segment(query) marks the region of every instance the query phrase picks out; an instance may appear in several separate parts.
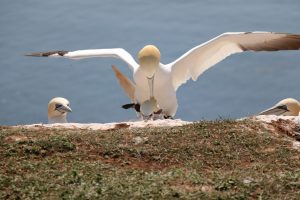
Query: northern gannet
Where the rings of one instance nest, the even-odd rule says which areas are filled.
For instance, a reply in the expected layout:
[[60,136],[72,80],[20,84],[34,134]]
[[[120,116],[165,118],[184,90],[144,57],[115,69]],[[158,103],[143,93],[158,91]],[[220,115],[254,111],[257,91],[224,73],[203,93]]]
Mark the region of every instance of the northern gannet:
[[155,116],[153,115],[151,115],[152,110],[158,109],[155,107],[158,107],[157,103],[155,99],[149,99],[151,100],[147,105],[147,103],[142,104],[142,107],[140,104],[136,103],[135,102],[135,84],[126,76],[114,65],[112,65],[112,68],[119,83],[122,88],[126,94],[131,100],[132,103],[126,104],[121,107],[125,109],[134,108],[137,113],[138,118],[139,117],[146,118],[148,117],[149,118],[153,117],[153,119],[156,118],[160,118],[159,114],[160,115],[162,111],[160,108],[158,111],[154,112]]
[[290,50],[300,50],[300,35],[296,34],[265,32],[228,32],[220,35],[202,44],[191,49],[174,61],[168,64],[164,64],[160,63],[160,52],[156,46],[148,45],[141,49],[138,54],[139,65],[128,52],[121,48],[107,49],[96,49],[72,51],[58,51],[31,53],[26,56],[49,57],[62,57],[72,59],[80,59],[96,57],[113,57],[121,59],[127,63],[133,72],[133,77],[135,84],[135,91],[134,98],[136,102],[142,106],[151,107],[156,103],[163,113],[164,117],[173,117],[176,113],[178,105],[177,103],[176,92],[179,87],[190,79],[196,81],[199,76],[208,69],[232,54],[248,51],[267,51]]
[[67,123],[67,113],[72,111],[70,107],[69,101],[67,99],[60,97],[56,97],[52,99],[51,99],[48,104],[48,122],[49,124],[54,123]]
[[289,116],[298,116],[300,111],[300,103],[295,99],[291,98],[287,98],[282,100],[272,107],[258,114],[261,115],[275,115],[280,116],[278,115]]

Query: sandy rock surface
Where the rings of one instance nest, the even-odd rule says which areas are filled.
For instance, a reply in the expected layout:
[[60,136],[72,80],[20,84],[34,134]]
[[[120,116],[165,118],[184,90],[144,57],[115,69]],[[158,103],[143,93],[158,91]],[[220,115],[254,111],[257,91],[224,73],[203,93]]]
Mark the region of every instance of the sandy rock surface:
[[251,117],[250,119],[262,122],[266,126],[264,127],[268,129],[275,133],[280,133],[289,136],[291,139],[292,145],[294,149],[300,150],[300,116],[284,116],[266,115],[262,115],[260,116]]
[[[41,124],[23,125],[13,126],[19,128],[38,129],[49,128],[62,128],[71,129],[94,130],[114,130],[124,128],[134,128],[157,127],[170,127],[181,126],[193,123],[189,121],[184,121],[180,119],[170,120],[172,119],[164,119],[166,120],[133,121],[123,122],[101,123],[73,123]],[[300,149],[300,117],[288,116],[260,115],[262,116],[253,116],[245,118],[239,119],[237,120],[249,119],[263,123],[264,127],[269,130],[270,130],[276,134],[282,134],[286,135],[290,137],[293,144],[293,148]],[[142,138],[136,137],[134,143],[138,144],[142,142],[148,138]]]
[[159,120],[151,121],[153,120],[145,121],[137,121],[123,122],[101,123],[65,123],[47,124],[43,124],[21,125],[15,127],[30,128],[65,128],[78,129],[99,130],[109,130],[123,128],[133,128],[154,127],[167,127],[180,126],[188,124],[194,122],[183,121],[179,119],[172,120],[170,119],[167,119],[163,120]]
[[284,120],[289,120],[297,124],[299,124],[300,120],[299,116],[283,116],[267,115],[257,115],[259,116],[250,117],[250,119],[254,119],[265,122],[270,123],[273,121]]
[[[180,126],[192,123],[194,122],[189,121],[184,121],[180,119],[170,120],[172,119],[165,119],[161,120],[137,121],[118,122],[104,123],[65,123],[47,124],[43,124],[19,125],[14,127],[31,128],[69,128],[74,129],[78,128],[78,129],[101,130],[107,130],[119,128],[132,128],[155,127],[167,127]],[[261,115],[259,116],[253,116],[240,119],[238,120],[249,119],[262,122],[269,124],[274,123],[280,121],[285,121],[286,123],[290,123],[299,127],[300,123],[300,117],[290,116],[285,116],[265,115]]]

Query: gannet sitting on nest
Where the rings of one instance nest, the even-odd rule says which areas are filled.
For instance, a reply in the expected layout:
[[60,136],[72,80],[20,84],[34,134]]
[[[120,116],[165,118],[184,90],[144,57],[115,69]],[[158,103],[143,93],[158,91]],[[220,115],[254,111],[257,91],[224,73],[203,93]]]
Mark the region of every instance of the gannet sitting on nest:
[[258,114],[261,115],[274,115],[281,116],[279,115],[286,116],[298,116],[300,111],[300,103],[295,99],[291,98],[287,98],[282,100],[272,107]]
[[225,33],[211,40],[193,48],[174,61],[165,65],[160,62],[160,51],[154,45],[148,45],[141,49],[138,55],[139,65],[128,52],[121,48],[109,49],[98,49],[71,51],[61,51],[41,52],[28,54],[28,56],[49,57],[61,57],[73,59],[79,59],[95,57],[115,57],[124,60],[129,66],[133,72],[133,76],[135,83],[135,91],[134,98],[135,102],[141,105],[147,113],[152,113],[162,108],[164,117],[174,117],[178,107],[176,95],[177,89],[189,79],[197,80],[200,75],[208,69],[224,59],[229,55],[246,51],[267,51],[290,50],[298,50],[300,47],[300,35],[283,33],[259,32],[234,32],[230,33]]
[[48,123],[67,123],[67,113],[72,111],[70,107],[69,101],[66,99],[61,97],[57,97],[50,100],[50,102],[48,104]]

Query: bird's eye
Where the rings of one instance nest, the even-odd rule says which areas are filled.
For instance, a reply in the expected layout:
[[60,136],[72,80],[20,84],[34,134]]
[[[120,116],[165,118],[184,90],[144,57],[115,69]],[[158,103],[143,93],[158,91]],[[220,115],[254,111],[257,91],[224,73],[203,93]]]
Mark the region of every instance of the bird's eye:
[[64,105],[60,104],[55,104],[55,109],[58,109],[62,107]]
[[70,105],[71,104],[67,104],[68,108]]
[[284,110],[289,111],[287,105],[280,105],[276,107],[279,109],[280,109]]

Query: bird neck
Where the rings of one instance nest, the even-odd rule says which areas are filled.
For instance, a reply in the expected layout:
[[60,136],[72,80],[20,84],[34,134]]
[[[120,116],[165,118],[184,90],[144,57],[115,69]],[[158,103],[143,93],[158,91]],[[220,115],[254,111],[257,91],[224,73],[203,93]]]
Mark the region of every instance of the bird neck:
[[145,57],[139,60],[141,70],[143,71],[146,76],[150,78],[151,77],[152,77],[159,67],[159,60],[156,58],[152,56],[147,56],[149,57]]
[[67,123],[66,115],[63,115],[59,116],[51,116],[53,117],[49,116],[48,117],[48,122],[49,124],[56,123]]

